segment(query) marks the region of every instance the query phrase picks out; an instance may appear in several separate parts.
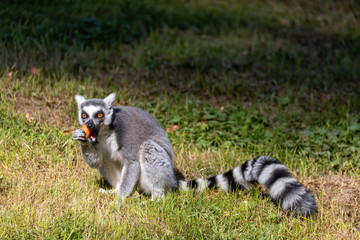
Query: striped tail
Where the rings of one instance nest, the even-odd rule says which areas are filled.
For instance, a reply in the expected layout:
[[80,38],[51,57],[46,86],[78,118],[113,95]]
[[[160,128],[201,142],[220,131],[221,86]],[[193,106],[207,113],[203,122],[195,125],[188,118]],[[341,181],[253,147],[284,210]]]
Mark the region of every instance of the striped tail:
[[241,165],[223,174],[218,175],[205,179],[197,179],[186,182],[187,181],[180,181],[180,189],[184,190],[188,190],[192,188],[201,191],[207,188],[212,188],[216,187],[227,192],[230,189],[242,188],[248,190],[252,187],[253,183],[259,183],[267,188],[270,196],[275,202],[279,203],[283,210],[292,212],[296,216],[311,216],[317,214],[317,206],[316,201],[312,193],[301,184],[292,176],[287,167],[277,160],[267,156],[261,156],[248,161]]

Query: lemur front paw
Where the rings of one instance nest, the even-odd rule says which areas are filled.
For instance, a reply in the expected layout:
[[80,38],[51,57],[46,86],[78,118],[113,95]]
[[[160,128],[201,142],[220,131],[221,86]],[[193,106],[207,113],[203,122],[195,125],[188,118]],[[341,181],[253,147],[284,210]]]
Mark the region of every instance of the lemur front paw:
[[79,129],[74,130],[72,134],[73,139],[76,140],[84,142],[86,142],[86,134],[83,130],[79,128]]

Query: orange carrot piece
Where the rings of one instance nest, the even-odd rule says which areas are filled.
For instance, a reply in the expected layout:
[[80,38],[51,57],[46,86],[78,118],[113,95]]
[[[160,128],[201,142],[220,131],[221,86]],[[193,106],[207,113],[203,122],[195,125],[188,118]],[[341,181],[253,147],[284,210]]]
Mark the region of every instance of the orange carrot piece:
[[85,125],[87,124],[83,124],[81,128],[85,133],[86,135],[85,136],[86,141],[87,140],[91,133],[91,130]]

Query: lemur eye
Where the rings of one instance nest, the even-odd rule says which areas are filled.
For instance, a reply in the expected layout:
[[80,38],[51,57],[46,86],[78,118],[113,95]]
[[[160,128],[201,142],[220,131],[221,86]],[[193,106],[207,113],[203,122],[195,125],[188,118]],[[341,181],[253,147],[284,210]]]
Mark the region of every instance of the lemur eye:
[[98,113],[97,117],[100,118],[104,117],[103,116],[103,113]]
[[82,116],[82,118],[86,118],[87,116],[87,114],[83,113]]

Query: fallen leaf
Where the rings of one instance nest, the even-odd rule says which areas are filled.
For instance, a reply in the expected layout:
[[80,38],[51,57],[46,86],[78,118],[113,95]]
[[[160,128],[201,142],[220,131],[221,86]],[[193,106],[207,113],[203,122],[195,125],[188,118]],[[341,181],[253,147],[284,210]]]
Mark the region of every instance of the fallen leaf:
[[26,113],[25,116],[29,123],[30,122],[31,123],[32,122],[32,118],[31,118],[29,113]]
[[301,130],[305,129],[305,128],[302,123],[298,122],[295,122],[295,124],[296,128]]
[[35,75],[41,74],[39,73],[41,72],[40,69],[33,67],[31,69],[30,67],[29,73]]
[[291,25],[289,20],[285,18],[279,18],[277,21],[280,26],[285,27],[290,27]]
[[70,134],[75,130],[65,130],[64,129],[63,134]]
[[208,121],[204,118],[202,118],[201,121],[201,123],[206,124],[208,124]]
[[166,130],[167,133],[174,131],[179,129],[181,127],[178,125],[169,125],[167,129]]

